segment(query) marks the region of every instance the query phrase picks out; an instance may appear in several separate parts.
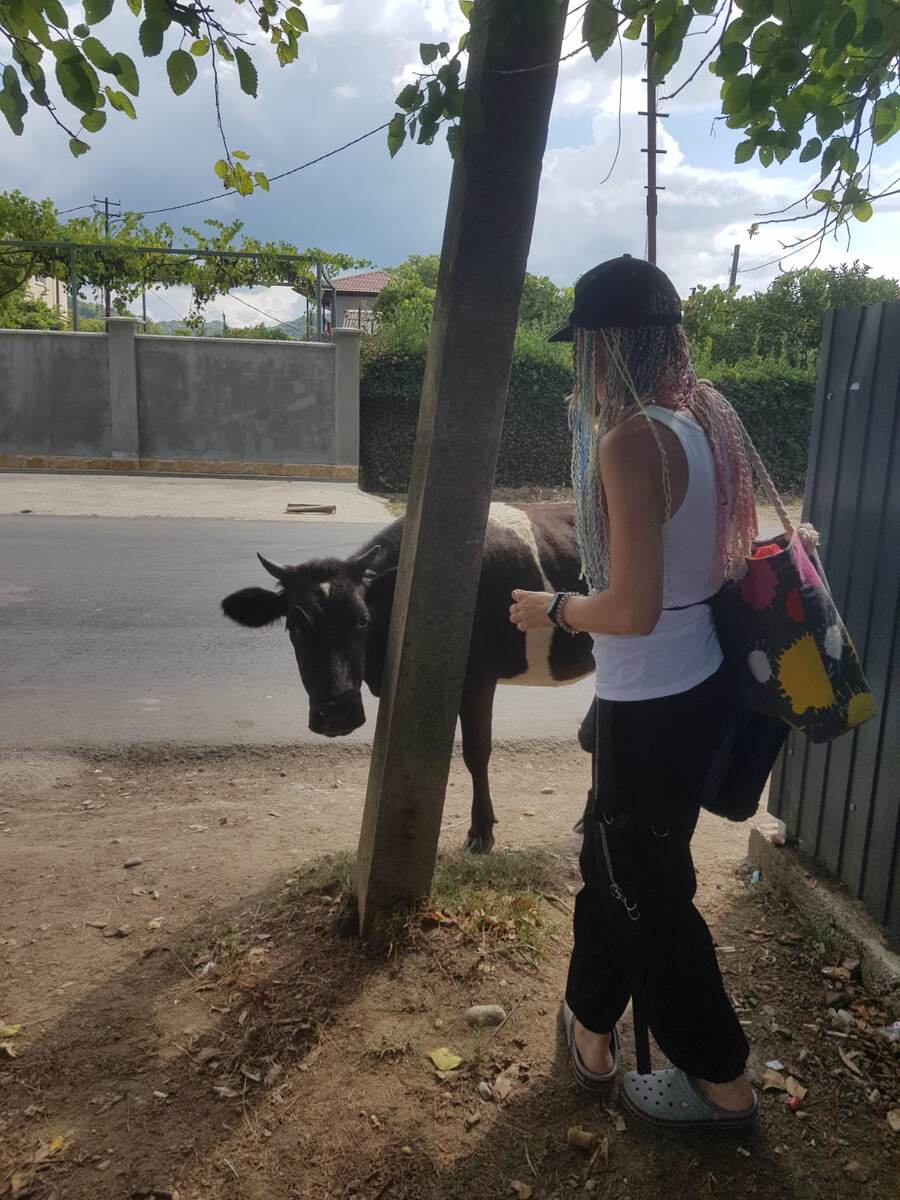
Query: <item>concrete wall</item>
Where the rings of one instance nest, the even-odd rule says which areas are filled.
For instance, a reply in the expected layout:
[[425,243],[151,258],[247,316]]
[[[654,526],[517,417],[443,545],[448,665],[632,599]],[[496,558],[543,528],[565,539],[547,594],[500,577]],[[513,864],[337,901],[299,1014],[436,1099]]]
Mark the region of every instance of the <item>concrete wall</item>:
[[40,466],[36,459],[107,460],[109,466],[138,465],[154,469],[235,470],[282,474],[355,477],[359,436],[359,333],[337,330],[333,343],[314,343],[138,336],[131,318],[111,318],[105,335],[0,330],[0,466]]

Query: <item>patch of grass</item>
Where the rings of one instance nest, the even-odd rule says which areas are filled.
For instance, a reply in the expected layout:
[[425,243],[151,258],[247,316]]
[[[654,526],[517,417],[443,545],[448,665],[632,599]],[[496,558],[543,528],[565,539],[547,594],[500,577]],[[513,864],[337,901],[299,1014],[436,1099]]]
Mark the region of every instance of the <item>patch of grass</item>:
[[407,1041],[394,1043],[383,1037],[380,1043],[367,1046],[366,1052],[368,1056],[380,1062],[389,1061],[394,1061],[404,1056],[412,1050],[411,1044]]
[[533,964],[539,952],[546,927],[544,896],[554,889],[553,859],[539,852],[504,851],[490,856],[476,856],[461,852],[439,856],[430,898],[418,912],[422,920],[455,926],[468,938],[478,941],[484,948],[515,955]]

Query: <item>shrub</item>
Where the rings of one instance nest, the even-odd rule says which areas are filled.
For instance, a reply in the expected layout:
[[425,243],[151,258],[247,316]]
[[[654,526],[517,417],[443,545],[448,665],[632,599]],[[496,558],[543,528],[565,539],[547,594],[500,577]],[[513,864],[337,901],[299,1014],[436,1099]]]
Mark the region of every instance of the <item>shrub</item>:
[[[495,484],[502,487],[557,486],[569,483],[570,443],[565,404],[573,384],[567,347],[546,344],[545,334],[522,328],[517,336]],[[813,371],[763,359],[752,359],[733,367],[714,365],[703,372],[731,400],[742,417],[778,487],[785,491],[803,491],[815,382]],[[384,349],[373,339],[364,348],[361,387],[361,432],[360,471],[362,486],[377,493],[407,491],[424,366],[424,349]]]

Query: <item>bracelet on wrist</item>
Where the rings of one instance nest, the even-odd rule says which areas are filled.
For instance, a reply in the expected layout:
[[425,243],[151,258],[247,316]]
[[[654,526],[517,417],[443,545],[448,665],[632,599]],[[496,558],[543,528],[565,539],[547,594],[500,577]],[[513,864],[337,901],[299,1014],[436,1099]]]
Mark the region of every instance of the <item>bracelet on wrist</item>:
[[565,620],[564,610],[568,600],[578,594],[573,592],[557,592],[547,609],[547,614],[553,625],[572,636],[576,635],[578,631]]

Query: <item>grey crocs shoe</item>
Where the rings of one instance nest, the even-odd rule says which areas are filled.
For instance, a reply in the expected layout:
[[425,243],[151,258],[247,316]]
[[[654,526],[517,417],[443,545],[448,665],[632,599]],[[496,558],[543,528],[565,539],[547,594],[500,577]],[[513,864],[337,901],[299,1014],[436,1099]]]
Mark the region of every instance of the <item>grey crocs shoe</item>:
[[613,1068],[608,1073],[597,1073],[588,1070],[583,1063],[574,1038],[575,1015],[564,998],[562,1005],[561,1013],[566,1039],[570,1064],[574,1075],[579,1084],[588,1091],[603,1091],[614,1080],[618,1070],[619,1042],[617,1031],[613,1028],[612,1033],[611,1050],[613,1061]]
[[746,1126],[755,1118],[759,1102],[755,1093],[752,1104],[746,1110],[738,1111],[723,1109],[702,1095],[684,1072],[675,1067],[644,1074],[628,1071],[623,1078],[622,1092],[623,1102],[627,1110],[639,1119],[661,1126],[734,1128]]

